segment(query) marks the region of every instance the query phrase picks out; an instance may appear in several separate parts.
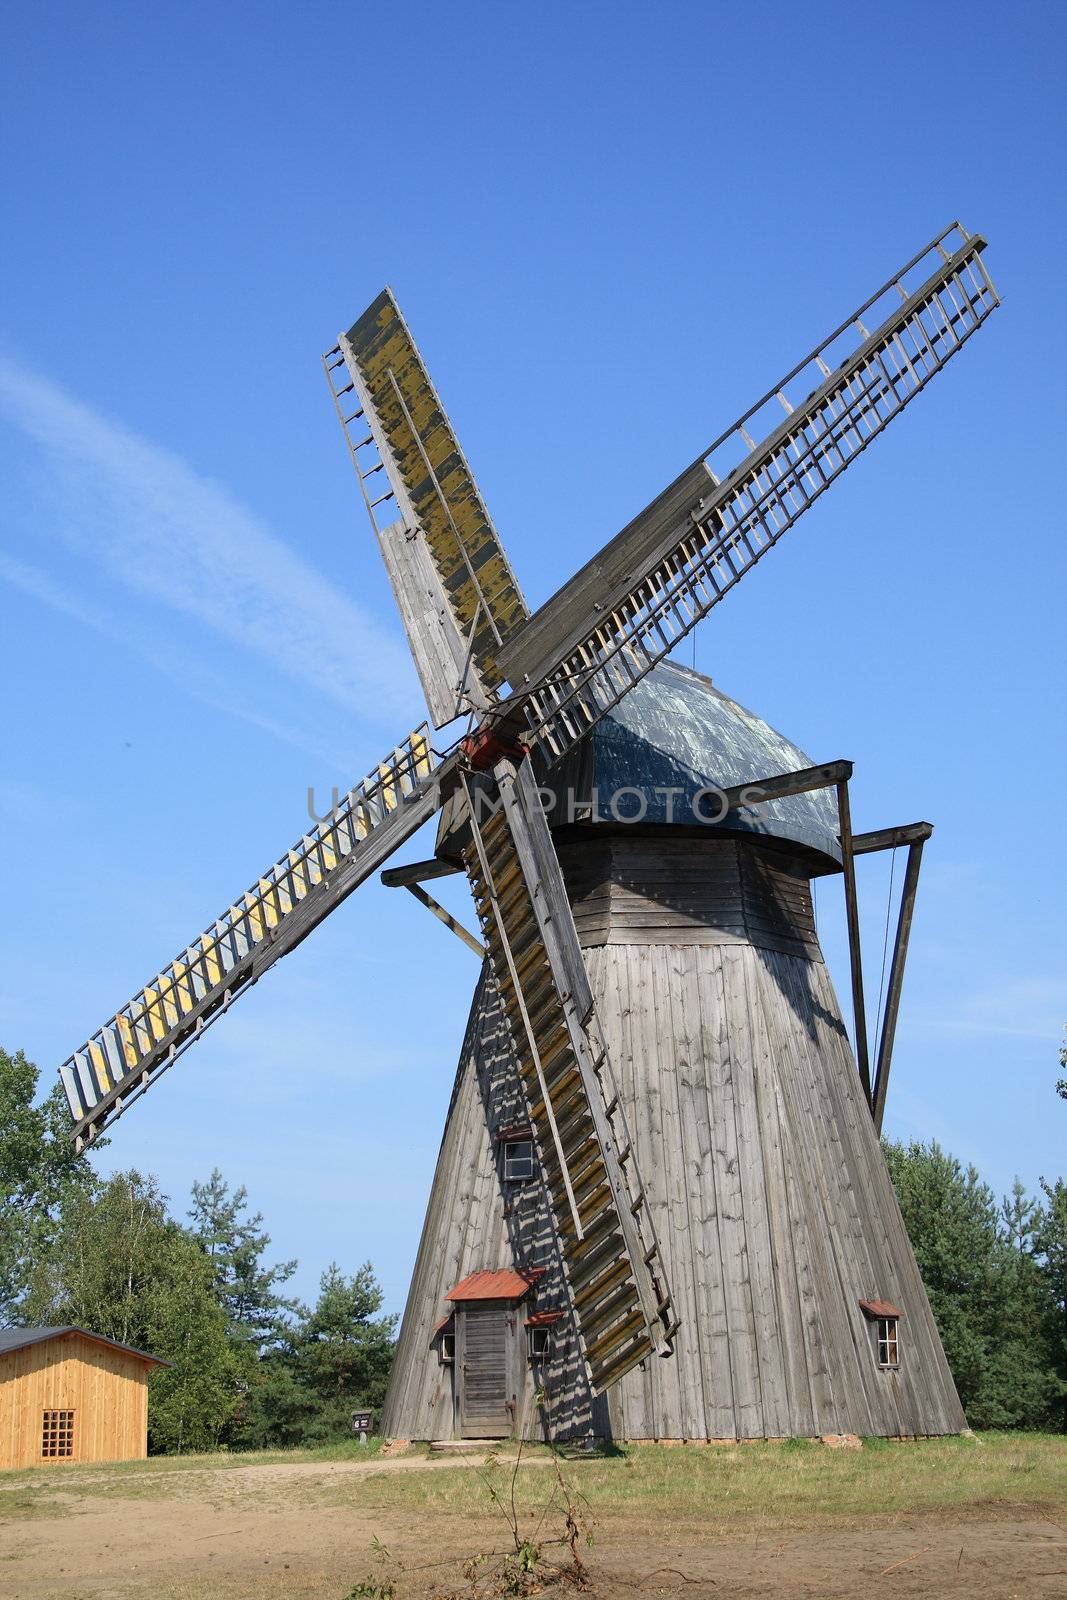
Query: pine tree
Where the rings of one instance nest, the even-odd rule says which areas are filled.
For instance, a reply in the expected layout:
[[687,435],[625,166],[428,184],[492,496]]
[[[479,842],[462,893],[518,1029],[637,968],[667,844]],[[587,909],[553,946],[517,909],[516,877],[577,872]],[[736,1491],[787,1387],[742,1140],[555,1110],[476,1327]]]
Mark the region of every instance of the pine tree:
[[1067,1184],[1061,1178],[1052,1184],[1041,1178],[1041,1188],[1046,1202],[1038,1213],[1034,1230],[1040,1270],[1047,1289],[1049,1306],[1048,1337],[1051,1364],[1054,1376],[1056,1422],[1061,1431],[1067,1431]]
[[189,1213],[193,1234],[199,1241],[210,1263],[219,1301],[225,1307],[232,1335],[261,1354],[279,1345],[285,1335],[289,1317],[300,1308],[297,1301],[283,1297],[277,1290],[297,1271],[296,1259],[266,1267],[263,1260],[271,1239],[264,1230],[262,1213],[247,1215],[247,1190],[243,1185],[231,1193],[220,1171],[215,1167],[206,1183],[194,1182],[192,1188],[193,1205]]
[[885,1152],[901,1209],[960,1397],[973,1427],[1040,1427],[1048,1424],[1055,1391],[1044,1332],[1043,1288],[1035,1260],[1034,1228],[1037,1215],[1018,1185],[1011,1201],[998,1210],[995,1197],[973,1167],[966,1168],[937,1146],[885,1144]]

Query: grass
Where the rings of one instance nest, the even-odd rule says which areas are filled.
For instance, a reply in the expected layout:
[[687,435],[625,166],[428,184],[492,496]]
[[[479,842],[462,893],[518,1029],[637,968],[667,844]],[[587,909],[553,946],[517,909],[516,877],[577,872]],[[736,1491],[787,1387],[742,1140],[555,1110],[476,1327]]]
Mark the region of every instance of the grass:
[[[1067,1504],[1067,1438],[1013,1433],[908,1443],[868,1440],[861,1451],[835,1451],[801,1439],[780,1444],[671,1448],[631,1445],[601,1457],[567,1462],[565,1471],[598,1520],[623,1518],[636,1529],[698,1524],[704,1534],[772,1527],[845,1526],[873,1518],[891,1520],[911,1514],[964,1513]],[[91,1511],[95,1499],[193,1499],[227,1510],[267,1511],[275,1500],[292,1507],[347,1507],[364,1511],[426,1512],[467,1518],[494,1515],[484,1475],[472,1468],[436,1464],[401,1472],[339,1473],[230,1477],[235,1468],[307,1463],[373,1462],[380,1444],[361,1447],[353,1443],[311,1450],[158,1458],[113,1466],[69,1467],[0,1474],[0,1521]],[[528,1504],[541,1503],[549,1488],[535,1449],[519,1471],[520,1495]],[[503,1461],[493,1469],[499,1485],[511,1470]]]
[[[801,1439],[781,1444],[669,1448],[632,1445],[607,1458],[567,1463],[566,1474],[588,1500],[597,1519],[620,1516],[635,1526],[663,1526],[664,1522],[700,1522],[709,1532],[772,1526],[844,1525],[873,1516],[891,1519],[907,1514],[1045,1505],[1067,1505],[1067,1438],[1017,1433],[908,1443],[869,1441],[861,1451],[836,1451]],[[363,1508],[476,1512],[489,1509],[488,1489],[468,1472],[444,1471],[375,1475],[350,1486],[336,1485]],[[524,1490],[531,1499],[537,1494],[535,1478]]]

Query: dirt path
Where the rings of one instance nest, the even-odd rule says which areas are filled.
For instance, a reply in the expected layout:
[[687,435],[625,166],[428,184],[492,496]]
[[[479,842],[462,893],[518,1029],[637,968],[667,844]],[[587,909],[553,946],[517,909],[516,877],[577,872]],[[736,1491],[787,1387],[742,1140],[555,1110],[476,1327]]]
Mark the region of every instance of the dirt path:
[[[30,1515],[0,1525],[0,1597],[12,1600],[345,1600],[355,1583],[383,1574],[371,1548],[377,1538],[392,1551],[397,1600],[462,1589],[462,1560],[483,1549],[502,1548],[497,1527],[462,1511],[382,1511],[359,1505],[360,1481],[374,1475],[479,1465],[479,1457],[437,1462],[414,1458],[364,1462],[283,1464],[165,1474],[131,1474],[112,1482],[112,1495],[61,1493]],[[615,1515],[602,1520],[589,1559],[592,1596],[772,1597],[923,1596],[1009,1600],[1067,1596],[1067,1532],[1043,1511],[1003,1518],[910,1518],[885,1527],[750,1533],[720,1538],[693,1522],[637,1533],[632,1522]]]

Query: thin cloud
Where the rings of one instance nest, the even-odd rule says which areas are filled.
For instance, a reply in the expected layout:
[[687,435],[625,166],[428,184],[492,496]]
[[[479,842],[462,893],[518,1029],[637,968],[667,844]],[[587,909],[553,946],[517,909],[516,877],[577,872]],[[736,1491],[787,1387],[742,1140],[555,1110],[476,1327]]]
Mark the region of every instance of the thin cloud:
[[947,1015],[915,1014],[902,1019],[902,1024],[914,1030],[981,1036],[998,1036],[1055,1040],[1061,1035],[1067,1011],[1067,985],[1060,979],[1040,976],[1003,977],[987,989],[962,997],[955,1011]]
[[[58,535],[102,572],[107,579],[204,624],[223,637],[268,658],[276,668],[350,710],[410,720],[418,692],[408,654],[395,635],[312,568],[225,487],[194,471],[173,452],[144,440],[13,361],[0,356],[0,414],[45,454],[50,484],[63,495],[61,518],[48,520],[49,533],[35,535],[43,558]],[[76,615],[77,602],[63,606]]]
[[[299,729],[268,716],[237,696],[219,693],[215,676],[201,664],[171,650],[156,635],[123,622],[123,642],[182,691],[214,709],[236,717],[345,773],[351,766],[349,755],[304,727]],[[0,580],[89,628],[108,637],[114,634],[113,620],[109,613],[59,585],[45,570],[0,553]]]

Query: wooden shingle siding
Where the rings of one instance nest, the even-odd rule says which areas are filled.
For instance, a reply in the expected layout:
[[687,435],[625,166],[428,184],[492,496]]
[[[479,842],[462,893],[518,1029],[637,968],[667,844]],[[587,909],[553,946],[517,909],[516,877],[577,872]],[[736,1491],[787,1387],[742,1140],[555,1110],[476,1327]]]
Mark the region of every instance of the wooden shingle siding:
[[42,1424],[45,1411],[74,1411],[74,1454],[56,1461],[86,1462],[140,1459],[146,1456],[148,1387],[146,1363],[77,1334],[69,1334],[0,1354],[0,1469],[42,1466]]

